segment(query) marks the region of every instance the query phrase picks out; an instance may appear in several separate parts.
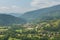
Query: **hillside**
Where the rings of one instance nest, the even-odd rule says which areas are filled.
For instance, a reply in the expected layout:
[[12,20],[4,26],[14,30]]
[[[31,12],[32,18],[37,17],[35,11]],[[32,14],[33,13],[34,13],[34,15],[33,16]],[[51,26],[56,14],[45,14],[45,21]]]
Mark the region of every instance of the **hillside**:
[[17,24],[21,24],[26,22],[24,19],[15,17],[15,16],[4,14],[0,14],[0,25],[6,25]]
[[56,6],[45,8],[32,11],[28,12],[27,12],[20,17],[27,19],[27,21],[30,21],[38,19],[43,20],[50,19],[48,20],[59,18],[60,16],[60,5],[56,5]]

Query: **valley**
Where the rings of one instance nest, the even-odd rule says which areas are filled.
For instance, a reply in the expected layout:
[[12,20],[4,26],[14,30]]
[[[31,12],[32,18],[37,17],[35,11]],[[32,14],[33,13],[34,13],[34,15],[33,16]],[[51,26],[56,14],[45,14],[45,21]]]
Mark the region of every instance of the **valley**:
[[0,14],[0,40],[60,40],[60,5],[56,5],[56,6],[45,8],[32,11],[27,12],[23,14],[18,17],[16,17],[17,13],[16,16],[14,13],[14,16],[10,14]]

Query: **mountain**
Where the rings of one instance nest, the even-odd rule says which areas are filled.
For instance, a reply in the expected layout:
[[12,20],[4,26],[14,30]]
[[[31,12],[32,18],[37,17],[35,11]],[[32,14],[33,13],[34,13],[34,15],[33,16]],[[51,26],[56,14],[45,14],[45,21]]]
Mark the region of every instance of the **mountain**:
[[46,8],[36,10],[24,13],[21,17],[27,19],[27,21],[31,21],[37,19],[44,20],[48,19],[46,20],[50,19],[49,20],[53,19],[60,18],[60,5],[55,5],[57,6],[54,6]]
[[26,22],[24,19],[20,18],[10,15],[4,14],[0,14],[0,25],[6,25],[17,24],[21,24]]

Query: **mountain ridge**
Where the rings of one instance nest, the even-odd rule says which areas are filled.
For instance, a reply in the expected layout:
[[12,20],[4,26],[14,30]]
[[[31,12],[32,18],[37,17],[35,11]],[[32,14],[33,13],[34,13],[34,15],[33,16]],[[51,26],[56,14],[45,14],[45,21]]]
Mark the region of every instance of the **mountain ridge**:
[[[56,12],[59,14],[60,17],[60,5],[56,5],[56,6],[48,7],[48,8],[43,8],[43,9],[34,10],[34,11],[27,12],[20,17],[27,19],[29,22],[30,20],[34,20],[38,18],[39,19],[39,17],[42,18],[43,16],[47,16],[49,14],[51,15],[54,14],[55,16]],[[54,13],[51,13],[51,12],[54,12]],[[59,12],[59,13],[58,13]],[[55,13],[55,14],[54,13]]]
[[5,14],[0,14],[0,25],[8,25],[17,24],[21,24],[27,21],[24,20],[24,19],[16,17],[11,15]]

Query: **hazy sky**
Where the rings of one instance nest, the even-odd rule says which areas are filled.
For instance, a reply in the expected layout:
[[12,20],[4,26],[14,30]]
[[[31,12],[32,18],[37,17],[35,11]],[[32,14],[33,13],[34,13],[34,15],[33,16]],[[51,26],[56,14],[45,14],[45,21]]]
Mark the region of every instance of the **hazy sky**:
[[60,0],[0,0],[0,13],[23,13],[24,12],[33,10],[42,8],[49,7],[51,6],[60,4]]

